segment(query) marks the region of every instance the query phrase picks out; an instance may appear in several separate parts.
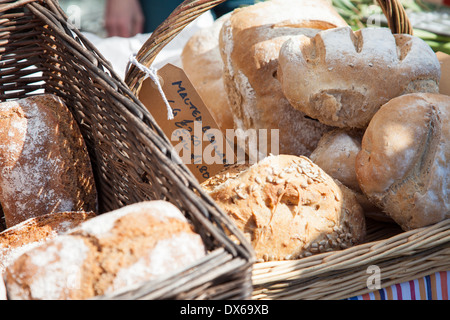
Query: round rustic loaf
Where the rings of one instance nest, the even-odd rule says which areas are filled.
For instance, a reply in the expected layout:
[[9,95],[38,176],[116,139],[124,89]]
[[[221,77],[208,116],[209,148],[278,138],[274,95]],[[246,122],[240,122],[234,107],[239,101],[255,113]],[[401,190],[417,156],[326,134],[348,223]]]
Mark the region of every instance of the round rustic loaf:
[[285,96],[294,107],[311,117],[331,126],[346,128],[365,128],[376,111],[389,100],[400,95],[415,92],[438,93],[440,74],[440,65],[436,55],[430,47],[420,38],[405,34],[392,34],[388,28],[365,28],[354,32],[349,26],[322,31],[313,37],[301,36],[293,37],[284,43],[280,50],[278,76]]
[[5,280],[9,299],[38,299],[53,300],[86,299],[96,296],[110,293],[173,273],[191,265],[206,254],[206,249],[200,236],[194,232],[192,227],[180,211],[173,205],[164,201],[149,201],[134,204],[103,214],[84,222],[67,233],[56,238],[23,254],[7,267],[5,274]]
[[224,182],[210,189],[209,194],[222,209],[228,214],[238,227],[249,239],[254,248],[258,259],[267,261],[274,260],[295,259],[317,253],[346,248],[362,242],[365,235],[365,220],[363,212],[353,193],[339,182],[334,180],[309,159],[302,156],[281,155],[268,157]]
[[429,94],[409,94],[393,99],[381,107],[371,121],[363,137],[362,144],[362,149],[358,154],[356,160],[356,173],[359,184],[365,194],[405,230],[417,228],[429,225],[450,217],[450,112],[450,97],[445,95]]
[[55,212],[74,211],[97,212],[97,196],[91,164],[83,138],[75,121],[63,101],[54,95],[46,94],[24,98],[17,101],[0,103],[0,200],[5,216],[6,224],[8,228],[23,221],[37,216]]
[[56,213],[48,214],[29,219],[11,227],[0,233],[0,275],[4,272],[7,266],[18,257],[26,251],[38,246],[45,242],[50,240],[76,227],[83,222],[95,216],[93,212],[86,213],[84,212],[58,212]]
[[198,30],[186,43],[181,54],[181,60],[183,68],[186,74],[199,94],[217,124],[226,136],[226,129],[234,129],[233,115],[229,105],[223,78],[223,62],[220,54],[219,43],[219,35],[223,24],[230,14],[227,14],[215,20],[213,24],[209,27]]
[[[233,115],[236,132],[239,141],[248,141],[253,129],[279,130],[279,150],[268,152],[283,154],[308,155],[312,152],[323,133],[330,128],[310,118],[290,105],[283,93],[277,75],[279,50],[286,40],[295,35],[314,36],[319,30],[348,25],[328,2],[323,0],[272,0],[258,3],[254,5],[234,10],[229,19],[225,21],[220,34],[219,42],[224,68],[224,81]],[[248,150],[254,158],[259,155],[257,151]],[[267,144],[271,145],[270,136]]]

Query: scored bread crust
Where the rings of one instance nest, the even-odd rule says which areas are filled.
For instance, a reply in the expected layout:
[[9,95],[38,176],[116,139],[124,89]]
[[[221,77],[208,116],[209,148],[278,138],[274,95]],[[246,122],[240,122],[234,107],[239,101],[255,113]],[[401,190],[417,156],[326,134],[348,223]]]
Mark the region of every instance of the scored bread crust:
[[418,92],[438,93],[440,74],[440,65],[435,53],[421,38],[405,34],[392,34],[388,28],[365,28],[354,32],[349,26],[322,31],[313,37],[298,36],[286,41],[280,51],[278,74],[284,93],[292,106],[327,125],[344,128],[365,128],[376,111],[389,100],[403,94]]
[[235,128],[242,130],[240,138],[245,141],[248,137],[245,130],[258,129],[279,129],[279,154],[309,155],[316,145],[322,134],[329,128],[292,107],[283,94],[277,75],[279,50],[284,42],[294,35],[304,34],[310,37],[315,35],[319,30],[348,25],[326,1],[315,1],[273,0],[238,9],[233,12],[229,19],[223,25],[219,40],[219,44],[224,65],[224,79],[229,101],[234,117]]
[[381,107],[370,123],[364,135],[362,142],[362,149],[358,154],[356,160],[356,172],[359,185],[365,194],[405,230],[417,228],[436,223],[450,217],[450,184],[448,164],[450,160],[450,102],[450,96],[438,94],[422,94],[409,94],[393,99]]

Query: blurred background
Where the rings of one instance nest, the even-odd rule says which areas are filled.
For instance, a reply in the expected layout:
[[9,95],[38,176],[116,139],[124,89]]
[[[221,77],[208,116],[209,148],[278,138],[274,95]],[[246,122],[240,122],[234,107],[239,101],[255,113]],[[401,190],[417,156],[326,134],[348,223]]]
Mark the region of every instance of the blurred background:
[[[60,5],[67,15],[70,22],[84,33],[87,37],[117,69],[120,76],[124,76],[125,71],[130,55],[135,54],[149,37],[151,33],[182,1],[174,0],[155,1],[151,0],[59,0]],[[402,4],[405,8],[414,30],[415,35],[425,40],[434,51],[440,51],[450,54],[450,0],[401,0]],[[207,12],[182,31],[179,36],[160,53],[155,63],[157,67],[169,62],[177,64],[177,57],[185,43],[196,30],[209,26],[218,17],[236,8],[265,0],[228,0]],[[366,27],[387,27],[387,22],[376,0],[329,0],[340,14],[354,30]]]

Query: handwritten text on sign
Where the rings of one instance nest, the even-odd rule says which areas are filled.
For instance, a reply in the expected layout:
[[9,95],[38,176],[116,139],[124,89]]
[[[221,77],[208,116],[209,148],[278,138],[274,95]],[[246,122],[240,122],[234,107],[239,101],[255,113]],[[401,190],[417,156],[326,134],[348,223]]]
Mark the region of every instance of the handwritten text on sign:
[[171,64],[167,64],[159,70],[158,74],[163,81],[162,88],[173,110],[174,120],[167,120],[167,110],[158,90],[150,79],[145,80],[139,94],[139,98],[153,116],[158,124],[171,141],[182,162],[187,166],[200,182],[205,180],[223,169],[226,161],[224,151],[227,147],[218,126],[195,89],[185,74],[183,70]]

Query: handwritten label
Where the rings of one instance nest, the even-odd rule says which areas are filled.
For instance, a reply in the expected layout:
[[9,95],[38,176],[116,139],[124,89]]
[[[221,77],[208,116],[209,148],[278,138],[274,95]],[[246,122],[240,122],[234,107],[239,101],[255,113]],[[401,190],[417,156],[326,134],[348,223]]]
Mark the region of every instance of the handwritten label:
[[173,120],[167,120],[167,109],[160,94],[152,80],[148,79],[144,81],[139,94],[139,98],[153,116],[160,127],[172,143],[178,157],[176,161],[182,161],[191,171],[198,180],[202,182],[222,170],[226,164],[225,152],[227,143],[217,125],[203,101],[182,69],[171,64],[167,64],[157,72],[162,81],[161,86],[172,109],[174,116]]

